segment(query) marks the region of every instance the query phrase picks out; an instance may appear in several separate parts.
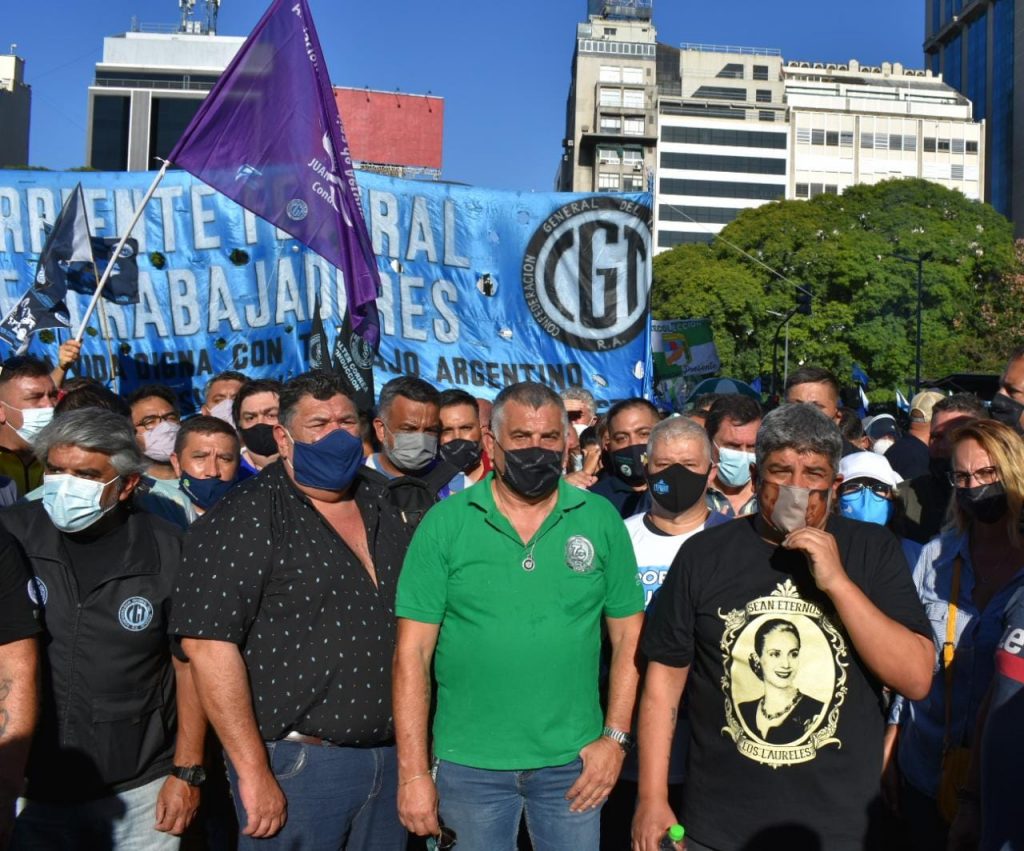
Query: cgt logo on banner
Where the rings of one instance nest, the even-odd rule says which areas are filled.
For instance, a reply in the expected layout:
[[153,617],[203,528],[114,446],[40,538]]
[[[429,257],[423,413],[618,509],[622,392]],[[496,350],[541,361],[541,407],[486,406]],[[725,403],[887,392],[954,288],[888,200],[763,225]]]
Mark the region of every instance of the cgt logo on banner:
[[590,351],[607,351],[623,347],[644,330],[649,312],[649,289],[651,277],[651,209],[629,200],[600,196],[564,204],[549,216],[530,241],[523,262],[522,275],[524,298],[535,320],[550,336],[575,348]]
[[[603,404],[650,391],[652,353],[649,316],[651,269],[651,200],[648,194],[595,195],[511,192],[398,179],[364,172],[356,173],[381,288],[377,303],[382,341],[375,357],[367,344],[339,345],[346,305],[343,273],[304,245],[183,171],[168,172],[132,236],[138,240],[138,303],[105,305],[121,391],[156,381],[173,386],[192,410],[212,374],[233,368],[253,377],[287,378],[304,371],[318,298],[322,316],[321,358],[331,355],[356,369],[372,357],[376,387],[399,374],[417,375],[440,387],[459,387],[480,398],[493,398],[504,386],[524,380],[541,381],[557,391],[574,384],[589,387]],[[31,285],[46,231],[66,194],[81,180],[93,236],[111,238],[125,226],[153,176],[145,173],[0,172],[0,311],[9,311]],[[86,333],[79,373],[105,381],[111,378],[110,357],[97,320]],[[29,350],[53,357],[57,340],[53,331],[34,336]],[[72,328],[76,328],[88,297],[69,291],[66,301]],[[260,183],[262,176],[236,167],[239,182]],[[309,202],[309,220],[317,208]]]

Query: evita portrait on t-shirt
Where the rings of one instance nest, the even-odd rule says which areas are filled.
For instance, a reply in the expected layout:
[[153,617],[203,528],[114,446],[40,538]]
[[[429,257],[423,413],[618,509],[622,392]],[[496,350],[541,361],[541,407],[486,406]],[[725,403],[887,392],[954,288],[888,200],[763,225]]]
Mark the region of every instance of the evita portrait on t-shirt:
[[818,606],[800,597],[796,588],[789,579],[768,596],[749,601],[743,609],[720,614],[725,623],[721,644],[723,657],[726,727],[723,731],[734,740],[741,755],[773,767],[809,762],[826,745],[842,746],[835,734],[846,693],[848,654],[845,639]]

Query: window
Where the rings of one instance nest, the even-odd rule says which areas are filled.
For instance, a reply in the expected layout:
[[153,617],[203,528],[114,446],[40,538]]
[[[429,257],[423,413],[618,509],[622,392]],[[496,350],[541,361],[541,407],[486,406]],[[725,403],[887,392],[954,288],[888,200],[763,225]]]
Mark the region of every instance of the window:
[[961,164],[951,164],[951,180],[964,180],[964,166]]
[[903,150],[906,151],[912,152],[916,151],[917,145],[917,137],[914,135],[903,135]]
[[811,144],[811,128],[797,128],[796,138],[797,144]]
[[633,149],[627,149],[622,151],[622,158],[625,165],[635,165],[643,162],[643,155],[641,151]]
[[825,145],[825,131],[822,129],[812,129],[812,145]]
[[600,128],[602,132],[609,133],[620,133],[622,129],[622,121],[620,117],[601,116],[600,123]]
[[923,142],[923,151],[932,153],[936,152],[937,146],[937,141],[935,137],[924,137]]
[[714,86],[701,85],[694,93],[693,97],[698,98],[739,101],[747,101],[747,89],[740,87]]
[[903,137],[899,134],[890,134],[888,144],[890,150],[901,151],[903,147]]
[[810,197],[814,198],[822,194],[824,190],[824,185],[820,183],[811,183],[810,186]]
[[874,148],[877,150],[887,150],[888,146],[889,138],[887,134],[875,133]]
[[598,191],[618,191],[620,186],[620,178],[618,174],[606,173],[600,173],[598,176]]
[[643,176],[628,175],[623,177],[622,185],[623,191],[643,191]]
[[628,135],[644,135],[644,122],[643,118],[625,118],[624,123],[623,132]]
[[861,138],[860,145],[862,149],[874,149],[874,133],[862,133]]
[[965,143],[965,150],[967,154],[977,154],[979,149],[977,141],[967,140]]
[[795,186],[795,194],[797,198],[809,198],[809,183],[797,183]]
[[947,139],[941,139],[941,138],[937,140],[937,148],[938,152],[950,152],[951,146],[951,140]]
[[841,131],[839,135],[839,141],[840,147],[852,148],[854,141],[854,133],[851,131]]
[[724,224],[733,221],[743,209],[720,207],[677,205],[660,205],[658,214],[661,221],[684,221],[702,223]]
[[150,151],[150,168],[160,169],[162,162],[174,147],[198,110],[202,101],[190,98],[154,97],[151,104]]
[[718,78],[744,79],[744,66],[740,63],[727,63],[717,75]]
[[714,234],[708,233],[683,232],[659,230],[658,243],[659,247],[669,248],[682,244],[698,244],[702,243],[706,244],[711,242]]
[[824,194],[838,195],[838,189],[837,185],[826,184],[824,187]]
[[621,82],[621,67],[615,66],[601,65],[599,78],[600,82],[617,83]]
[[766,122],[771,122],[775,121],[775,112],[768,110],[760,110],[758,113],[758,117],[759,121]]
[[825,142],[826,146],[835,147],[839,146],[839,135],[838,131],[826,131],[826,137]]
[[[787,146],[787,135],[783,132],[711,129],[707,128],[680,127],[665,126],[662,131],[662,140],[666,142],[709,145],[753,147],[784,150]],[[809,130],[807,130],[807,140],[809,144]],[[804,131],[798,130],[798,135]]]
[[756,89],[756,102],[761,103],[772,103],[772,90]]
[[773,184],[687,179],[662,178],[659,183],[660,193],[667,195],[674,195],[734,198],[769,201],[785,198],[785,186]]
[[951,142],[951,149],[952,153],[961,154],[965,153],[965,144],[963,139],[952,139]]
[[615,36],[617,33],[617,28],[611,27],[606,27],[604,30],[604,36]]
[[127,168],[130,107],[130,98],[126,96],[98,95],[93,100],[93,121],[90,162],[91,167],[102,170],[113,171],[121,171]]
[[738,156],[727,156],[707,154],[677,153],[665,151],[661,153],[660,163],[662,168],[687,170],[781,175],[785,174],[786,160],[782,158],[769,158]]
[[622,92],[622,106],[626,108],[631,108],[644,109],[644,92],[640,89],[627,89]]
[[624,67],[622,70],[622,82],[628,84],[644,84],[644,73],[642,68],[628,67]]
[[765,65],[754,65],[752,71],[753,71],[752,76],[754,80],[769,80],[769,68]]
[[616,165],[620,163],[620,153],[618,149],[610,148],[598,148],[598,157],[601,164],[614,164]]
[[606,88],[602,87],[599,92],[599,104],[602,106],[622,106],[622,91],[618,89]]

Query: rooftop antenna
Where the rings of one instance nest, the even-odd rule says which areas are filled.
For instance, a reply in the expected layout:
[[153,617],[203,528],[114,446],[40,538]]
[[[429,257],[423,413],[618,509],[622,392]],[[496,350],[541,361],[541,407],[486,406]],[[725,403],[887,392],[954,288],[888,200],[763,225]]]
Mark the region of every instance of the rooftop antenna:
[[181,17],[180,21],[179,32],[184,33],[189,32],[189,23],[195,4],[195,0],[179,0],[179,6],[181,10]]
[[15,43],[11,43],[9,53],[12,55],[14,55],[16,51],[18,45]]
[[221,0],[206,0],[207,29],[209,34],[215,35],[217,30],[217,22],[219,10]]

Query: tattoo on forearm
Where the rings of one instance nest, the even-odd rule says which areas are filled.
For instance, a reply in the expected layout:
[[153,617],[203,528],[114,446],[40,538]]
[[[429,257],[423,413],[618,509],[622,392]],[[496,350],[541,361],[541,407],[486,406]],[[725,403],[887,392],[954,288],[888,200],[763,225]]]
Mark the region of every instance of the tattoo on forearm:
[[0,738],[6,734],[10,719],[9,710],[3,705],[9,697],[12,689],[12,681],[9,677],[0,681]]

